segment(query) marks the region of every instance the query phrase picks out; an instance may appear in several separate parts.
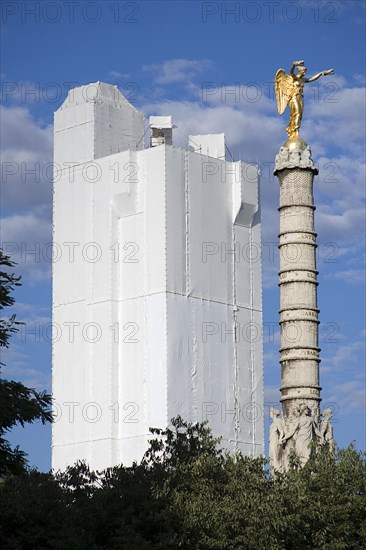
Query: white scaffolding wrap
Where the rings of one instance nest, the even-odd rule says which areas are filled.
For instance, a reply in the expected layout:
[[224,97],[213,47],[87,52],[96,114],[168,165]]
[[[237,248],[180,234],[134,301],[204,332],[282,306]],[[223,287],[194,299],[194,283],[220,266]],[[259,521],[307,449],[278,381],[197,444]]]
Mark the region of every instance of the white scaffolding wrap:
[[[65,103],[55,114],[55,163],[76,162],[71,183],[70,170],[65,167],[54,185],[54,239],[64,252],[53,268],[53,321],[65,329],[53,348],[53,390],[59,417],[53,428],[53,468],[60,468],[84,458],[96,469],[141,459],[149,438],[149,427],[167,427],[171,418],[179,414],[187,421],[208,420],[215,436],[223,436],[222,446],[257,457],[264,452],[260,222],[258,195],[258,172],[255,166],[231,162],[167,145],[135,150],[141,137],[143,116],[126,101],[113,86],[97,82],[94,103],[83,101],[82,87],[71,91]],[[73,243],[73,262],[65,249],[65,243]],[[68,336],[72,325],[74,333],[73,342]],[[75,403],[70,423],[71,402]]]

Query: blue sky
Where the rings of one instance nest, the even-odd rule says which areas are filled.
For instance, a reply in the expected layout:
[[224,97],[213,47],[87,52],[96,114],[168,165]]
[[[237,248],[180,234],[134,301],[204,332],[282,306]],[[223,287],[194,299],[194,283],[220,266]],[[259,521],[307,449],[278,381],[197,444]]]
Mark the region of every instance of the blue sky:
[[[273,256],[278,230],[278,185],[271,175],[274,156],[285,139],[286,114],[282,119],[277,116],[272,87],[273,76],[280,66],[288,71],[293,60],[304,59],[310,74],[333,67],[336,74],[307,85],[305,112],[301,135],[311,144],[314,158],[321,171],[315,182],[316,220],[319,248],[319,285],[321,373],[323,403],[333,403],[336,440],[341,447],[355,440],[358,448],[365,448],[365,329],[364,306],[365,214],[364,207],[365,155],[365,3],[361,0],[315,1],[311,0],[220,2],[122,2],[106,0],[102,2],[20,2],[3,0],[2,5],[1,86],[2,158],[5,167],[2,174],[2,238],[23,276],[23,285],[16,293],[18,319],[26,321],[27,334],[23,332],[14,337],[10,349],[3,354],[4,376],[20,380],[38,389],[51,388],[51,349],[49,331],[51,316],[51,264],[47,256],[51,233],[51,178],[53,114],[65,98],[70,87],[100,80],[116,84],[124,95],[146,114],[172,114],[177,127],[176,144],[184,146],[188,134],[225,132],[227,145],[236,158],[261,163],[264,335],[266,402],[277,402],[280,377],[278,362],[278,331],[271,332],[278,322],[277,252]],[[13,430],[11,438],[28,452],[31,464],[45,470],[50,467],[50,427],[35,426]],[[37,250],[35,256],[24,252],[31,249]]]

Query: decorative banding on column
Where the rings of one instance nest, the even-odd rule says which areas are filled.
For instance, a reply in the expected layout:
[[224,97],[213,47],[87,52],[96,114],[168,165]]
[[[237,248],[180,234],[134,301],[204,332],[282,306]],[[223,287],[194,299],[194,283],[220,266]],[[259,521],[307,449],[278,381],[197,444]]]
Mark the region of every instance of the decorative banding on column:
[[[315,275],[315,276],[319,274],[318,270],[310,268],[293,268],[291,269],[280,269],[278,273],[280,275],[284,273],[292,273],[296,276],[299,272],[303,273],[307,273],[307,274],[311,273]],[[306,279],[306,282],[313,282],[311,281],[307,281]]]
[[319,314],[320,310],[318,308],[314,307],[306,307],[299,305],[295,305],[284,308],[280,308],[282,309],[278,310],[278,313],[281,314],[285,312],[296,311],[300,310],[307,311],[311,311],[317,314]]
[[282,392],[292,390],[302,389],[315,390],[314,393],[309,391],[309,393],[313,393],[313,395],[316,395],[316,392],[320,392],[322,388],[319,384],[310,384],[312,383],[304,384],[300,383],[298,384],[287,384],[281,385],[280,390]]
[[280,399],[281,404],[285,401],[292,401],[296,399],[300,401],[302,401],[306,399],[310,400],[314,400],[320,403],[321,399],[321,397],[314,394],[310,394],[302,393],[301,396],[297,395],[290,394],[285,396],[281,396]]
[[297,207],[308,208],[314,211],[316,210],[316,207],[314,205],[306,203],[305,204],[299,203],[294,204],[290,203],[288,204],[281,204],[278,208],[278,210],[281,214],[281,211],[285,208],[292,208]]
[[280,276],[278,284],[279,286],[291,283],[296,283],[300,282],[305,283],[311,283],[316,286],[318,286],[318,282],[315,278],[318,273],[316,270],[300,270],[303,272],[308,273],[307,278],[303,275],[300,277],[295,270],[289,270],[287,269],[279,272],[279,276]]
[[307,317],[293,317],[295,318],[280,319],[279,322],[280,325],[284,323],[301,321],[306,322],[310,322],[318,324],[320,324],[320,320],[318,319],[311,319]]
[[284,233],[280,239],[280,244],[279,242],[278,248],[280,249],[285,246],[297,244],[311,247],[314,249],[318,248],[318,245],[314,242],[312,242],[308,240],[301,240],[299,239],[285,242],[281,241],[285,236]]
[[301,355],[297,355],[282,357],[281,356],[279,362],[282,366],[283,363],[288,363],[294,361],[315,361],[319,363],[321,362],[321,360],[319,356],[314,354],[308,354],[307,356]]
[[311,235],[315,238],[317,237],[317,233],[314,231],[309,230],[305,230],[301,229],[302,230],[297,229],[299,230],[288,230],[281,232],[278,234],[278,238],[281,238],[281,236],[289,234],[307,234]]
[[322,349],[317,346],[313,346],[295,345],[291,345],[293,346],[289,346],[281,347],[279,351],[281,353],[287,350],[314,350],[318,352],[318,354],[321,350]]

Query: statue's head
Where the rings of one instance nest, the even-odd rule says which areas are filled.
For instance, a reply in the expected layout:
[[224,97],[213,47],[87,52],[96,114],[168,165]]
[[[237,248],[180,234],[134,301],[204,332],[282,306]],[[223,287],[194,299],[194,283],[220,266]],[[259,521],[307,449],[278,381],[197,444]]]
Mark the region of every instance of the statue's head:
[[304,76],[306,74],[307,70],[307,68],[303,66],[302,66],[298,68],[298,72],[299,76]]
[[304,414],[305,415],[309,416],[311,415],[311,411],[309,407],[304,403],[302,403],[301,405],[300,403],[298,410],[300,415]]
[[270,417],[273,419],[277,418],[280,414],[280,412],[277,408],[271,407],[270,412]]
[[331,417],[333,412],[332,409],[328,408],[326,409],[324,409],[322,414],[324,418],[329,418]]

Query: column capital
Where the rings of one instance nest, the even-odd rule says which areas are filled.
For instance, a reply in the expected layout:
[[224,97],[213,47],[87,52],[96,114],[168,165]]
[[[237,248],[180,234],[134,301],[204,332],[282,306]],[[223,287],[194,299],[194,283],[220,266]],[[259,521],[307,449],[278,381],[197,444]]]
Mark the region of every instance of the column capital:
[[311,150],[309,144],[303,149],[290,149],[284,146],[281,147],[275,159],[275,164],[274,175],[278,175],[279,172],[286,169],[297,169],[295,168],[311,170],[314,175],[318,174],[318,170],[315,166],[313,161],[311,157]]

